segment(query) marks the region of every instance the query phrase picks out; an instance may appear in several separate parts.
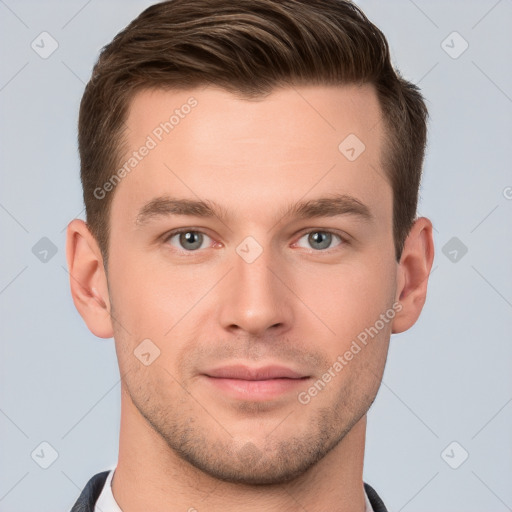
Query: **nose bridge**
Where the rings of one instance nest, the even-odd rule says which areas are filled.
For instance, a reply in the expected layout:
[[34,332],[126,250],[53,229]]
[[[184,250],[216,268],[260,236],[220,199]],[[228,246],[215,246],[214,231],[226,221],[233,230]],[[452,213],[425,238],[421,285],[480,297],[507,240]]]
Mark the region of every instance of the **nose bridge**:
[[291,325],[291,307],[286,292],[286,288],[275,275],[279,270],[280,266],[278,255],[274,255],[269,247],[265,248],[251,237],[247,237],[236,249],[233,259],[233,269],[229,274],[229,280],[224,289],[224,293],[221,318],[224,328],[232,329],[238,328],[253,334],[260,334],[270,328],[283,330]]

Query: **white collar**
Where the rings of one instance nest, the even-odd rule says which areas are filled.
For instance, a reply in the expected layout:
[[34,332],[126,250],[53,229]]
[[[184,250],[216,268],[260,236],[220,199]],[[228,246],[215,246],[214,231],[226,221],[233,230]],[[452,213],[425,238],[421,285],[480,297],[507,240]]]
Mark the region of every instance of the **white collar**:
[[111,484],[115,468],[114,466],[110,471],[105,482],[103,489],[95,505],[94,512],[123,512],[119,506],[115,500],[112,491]]
[[[115,500],[112,491],[111,484],[115,468],[112,468],[109,472],[105,483],[102,491],[96,503],[95,507],[94,512],[123,512],[119,506]],[[364,491],[365,501],[365,512],[374,512],[368,497],[366,491]]]

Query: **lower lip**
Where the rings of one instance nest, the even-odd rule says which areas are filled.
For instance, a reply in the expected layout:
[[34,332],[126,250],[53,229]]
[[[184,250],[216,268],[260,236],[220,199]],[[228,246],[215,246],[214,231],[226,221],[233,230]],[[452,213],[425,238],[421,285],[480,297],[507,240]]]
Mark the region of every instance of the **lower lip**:
[[262,380],[248,380],[224,378],[217,378],[206,376],[207,381],[217,388],[235,398],[249,400],[268,400],[290,392],[294,391],[303,386],[309,377],[295,379],[285,378],[281,378]]

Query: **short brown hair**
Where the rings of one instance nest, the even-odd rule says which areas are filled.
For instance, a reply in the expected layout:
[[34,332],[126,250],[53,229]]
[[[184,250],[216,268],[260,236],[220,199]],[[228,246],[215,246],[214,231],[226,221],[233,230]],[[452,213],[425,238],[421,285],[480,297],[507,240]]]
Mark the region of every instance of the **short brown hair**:
[[88,226],[98,242],[106,269],[108,255],[109,213],[113,192],[98,200],[94,191],[109,179],[120,164],[125,121],[130,101],[137,91],[153,88],[180,89],[212,84],[249,99],[266,95],[275,87],[286,85],[318,85],[373,84],[377,93],[383,117],[385,141],[381,164],[393,191],[393,231],[396,260],[400,260],[405,240],[415,219],[426,141],[428,112],[419,88],[406,80],[392,67],[388,44],[383,34],[355,4],[344,0],[183,0],[172,0],[153,5],[144,11],[103,48],[81,100],[78,133],[82,184]]

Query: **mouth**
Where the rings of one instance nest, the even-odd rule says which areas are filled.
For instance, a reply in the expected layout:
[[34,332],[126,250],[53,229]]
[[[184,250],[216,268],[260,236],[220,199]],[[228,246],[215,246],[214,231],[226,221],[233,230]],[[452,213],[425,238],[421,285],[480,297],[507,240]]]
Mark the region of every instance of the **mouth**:
[[311,377],[282,366],[269,366],[256,368],[240,365],[217,368],[202,374],[206,381],[217,390],[235,399],[258,401],[270,400],[296,390],[303,385]]

